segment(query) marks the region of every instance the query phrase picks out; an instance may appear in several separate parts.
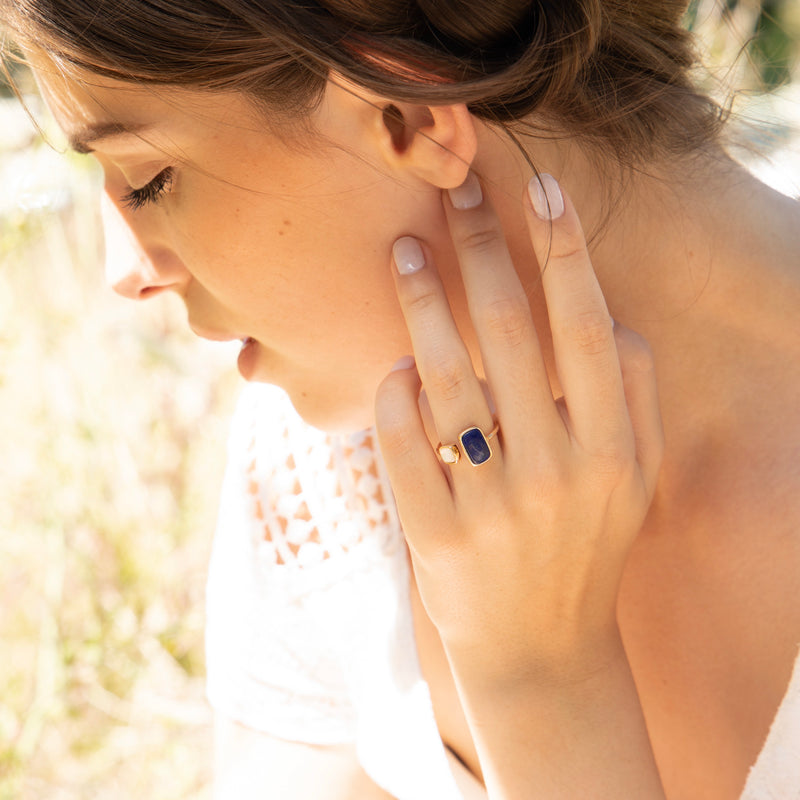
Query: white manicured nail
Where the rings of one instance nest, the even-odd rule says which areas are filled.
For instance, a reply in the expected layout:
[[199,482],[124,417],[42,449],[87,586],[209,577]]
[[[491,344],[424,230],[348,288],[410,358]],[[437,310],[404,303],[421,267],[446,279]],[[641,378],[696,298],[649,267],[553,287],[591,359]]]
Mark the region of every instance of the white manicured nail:
[[424,254],[420,244],[414,237],[402,237],[396,241],[393,247],[393,255],[398,272],[402,275],[410,275],[424,268],[426,263]]
[[448,190],[451,202],[454,208],[458,210],[466,210],[474,208],[480,205],[483,201],[483,197],[480,183],[477,177],[473,172],[469,172],[465,181],[461,186]]
[[393,365],[390,371],[392,372],[397,371],[410,369],[415,366],[415,360],[414,356],[409,355],[401,358]]
[[563,197],[557,181],[551,174],[543,173],[538,176],[534,176],[530,181],[528,187],[529,196],[534,210],[539,217],[544,220],[553,220],[558,218],[563,214],[565,209]]

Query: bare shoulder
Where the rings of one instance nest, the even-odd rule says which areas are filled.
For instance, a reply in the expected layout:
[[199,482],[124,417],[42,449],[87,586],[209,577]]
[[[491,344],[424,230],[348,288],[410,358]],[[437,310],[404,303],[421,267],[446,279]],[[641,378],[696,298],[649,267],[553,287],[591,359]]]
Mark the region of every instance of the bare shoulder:
[[690,787],[704,786],[704,798],[738,796],[749,768],[755,761],[787,689],[800,644],[800,605],[796,600],[800,577],[800,240],[800,205],[787,200],[776,203],[784,216],[777,227],[764,226],[770,250],[746,273],[739,271],[725,289],[724,303],[717,304],[693,332],[694,349],[682,352],[673,376],[692,369],[690,384],[680,384],[665,404],[667,448],[662,479],[650,516],[632,552],[620,595],[620,621],[660,764],[676,796],[693,796]]
[[795,418],[793,432],[770,449],[765,439],[741,437],[732,447],[741,447],[740,459],[717,469],[714,479],[702,479],[702,471],[714,469],[712,453],[691,467],[699,488],[686,502],[667,509],[656,507],[632,554],[620,594],[620,622],[660,769],[672,796],[702,796],[712,800],[739,796],[750,768],[756,761],[788,687],[800,644],[800,604],[796,603],[800,579],[800,426]]
[[669,496],[674,510],[684,515],[689,526],[708,530],[711,540],[760,541],[763,546],[796,546],[800,532],[800,203],[753,181],[749,184],[748,205],[737,223],[737,239],[732,235],[723,257],[727,264],[715,264],[709,303],[693,332],[698,340],[692,374],[696,425],[690,430],[675,425],[679,441],[677,453],[682,463],[667,464],[675,491]]

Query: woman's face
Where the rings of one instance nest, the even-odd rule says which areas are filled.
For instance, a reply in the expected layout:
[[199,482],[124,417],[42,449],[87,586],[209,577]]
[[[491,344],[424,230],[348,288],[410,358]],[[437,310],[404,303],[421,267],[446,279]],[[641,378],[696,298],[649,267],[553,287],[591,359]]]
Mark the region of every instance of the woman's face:
[[330,430],[360,429],[372,424],[374,390],[396,359],[412,351],[391,281],[391,247],[397,237],[411,233],[426,240],[433,249],[448,250],[439,189],[400,170],[382,157],[379,132],[371,129],[376,110],[340,87],[329,83],[325,98],[310,120],[317,132],[276,133],[243,96],[135,86],[92,76],[69,81],[51,69],[37,73],[45,98],[76,150],[91,151],[104,170],[106,191],[117,213],[133,234],[142,257],[138,263],[120,268],[109,253],[109,281],[122,295],[140,300],[165,290],[176,291],[185,302],[190,326],[198,335],[213,339],[247,339],[238,363],[246,379],[272,382],[286,389],[299,413],[311,424]]

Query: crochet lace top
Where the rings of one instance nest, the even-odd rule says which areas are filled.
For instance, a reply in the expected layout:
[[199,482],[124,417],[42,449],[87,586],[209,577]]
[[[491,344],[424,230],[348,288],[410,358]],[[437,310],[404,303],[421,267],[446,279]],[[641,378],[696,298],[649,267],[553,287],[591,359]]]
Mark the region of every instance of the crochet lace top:
[[[297,416],[282,390],[252,383],[244,391],[233,420],[222,500],[208,579],[206,644],[208,697],[215,710],[251,728],[287,740],[319,745],[355,743],[360,763],[373,780],[398,800],[470,800],[487,795],[444,747],[436,726],[429,693],[418,663],[409,596],[409,565],[390,487],[372,429],[348,436],[328,435],[307,425]],[[800,800],[800,660],[758,760],[752,768],[741,800]]]

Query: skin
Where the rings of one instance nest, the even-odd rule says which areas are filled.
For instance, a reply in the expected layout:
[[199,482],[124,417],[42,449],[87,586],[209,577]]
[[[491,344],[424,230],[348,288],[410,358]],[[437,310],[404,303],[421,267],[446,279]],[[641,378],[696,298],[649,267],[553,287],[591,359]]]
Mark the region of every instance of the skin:
[[[157,122],[156,126],[135,136],[95,143],[93,154],[105,171],[107,195],[117,215],[137,240],[143,260],[121,271],[112,263],[108,280],[122,295],[139,300],[165,290],[177,291],[186,303],[189,324],[199,335],[217,339],[252,337],[259,342],[257,360],[247,377],[283,385],[303,418],[326,430],[357,430],[372,424],[375,388],[394,362],[410,350],[409,339],[387,270],[397,232],[415,231],[437,245],[447,238],[438,190],[385,157],[374,142],[359,140],[353,133],[372,109],[343,89],[334,90],[313,118],[321,136],[313,145],[287,146],[282,138],[266,131],[264,123],[245,98],[129,88],[104,81],[88,90],[39,70],[42,90],[67,136],[82,136],[81,130],[112,118],[133,125]],[[121,201],[132,187],[141,187],[180,158],[189,162],[179,168],[173,191],[159,205],[134,212]],[[356,218],[360,225],[344,224]]]
[[[248,377],[281,384],[309,423],[333,430],[352,430],[377,422],[415,568],[414,606],[419,652],[443,738],[486,783],[492,798],[528,797],[530,785],[549,787],[546,796],[737,798],[786,688],[800,637],[800,614],[794,596],[800,561],[800,413],[797,406],[800,360],[796,323],[800,300],[798,204],[767,190],[717,150],[656,163],[633,175],[603,229],[606,200],[594,155],[567,139],[529,143],[532,159],[565,187],[566,212],[550,226],[540,223],[527,200],[523,157],[461,106],[429,108],[397,104],[408,126],[397,133],[381,116],[387,101],[332,80],[311,122],[318,135],[288,148],[240,96],[151,90],[91,78],[91,90],[40,68],[42,90],[68,136],[103,119],[156,123],[137,137],[93,144],[105,173],[109,197],[141,248],[143,260],[111,281],[124,295],[141,298],[169,289],[182,295],[194,330],[214,338],[251,336],[259,342]],[[443,471],[427,440],[453,441],[465,422],[492,427],[481,381],[493,394],[504,437],[495,457],[477,473],[464,463]],[[132,212],[120,198],[180,161],[174,187],[159,205]],[[428,266],[412,275],[400,275],[391,253],[396,240],[410,236],[421,243]],[[473,209],[455,210],[445,192],[470,180],[470,170],[484,176],[482,202]],[[413,352],[418,367],[386,373],[399,357]],[[422,379],[431,411],[423,421],[415,401]],[[551,730],[562,730],[572,748],[552,747]],[[580,227],[595,235],[586,250]],[[434,509],[423,520],[414,509]]]

